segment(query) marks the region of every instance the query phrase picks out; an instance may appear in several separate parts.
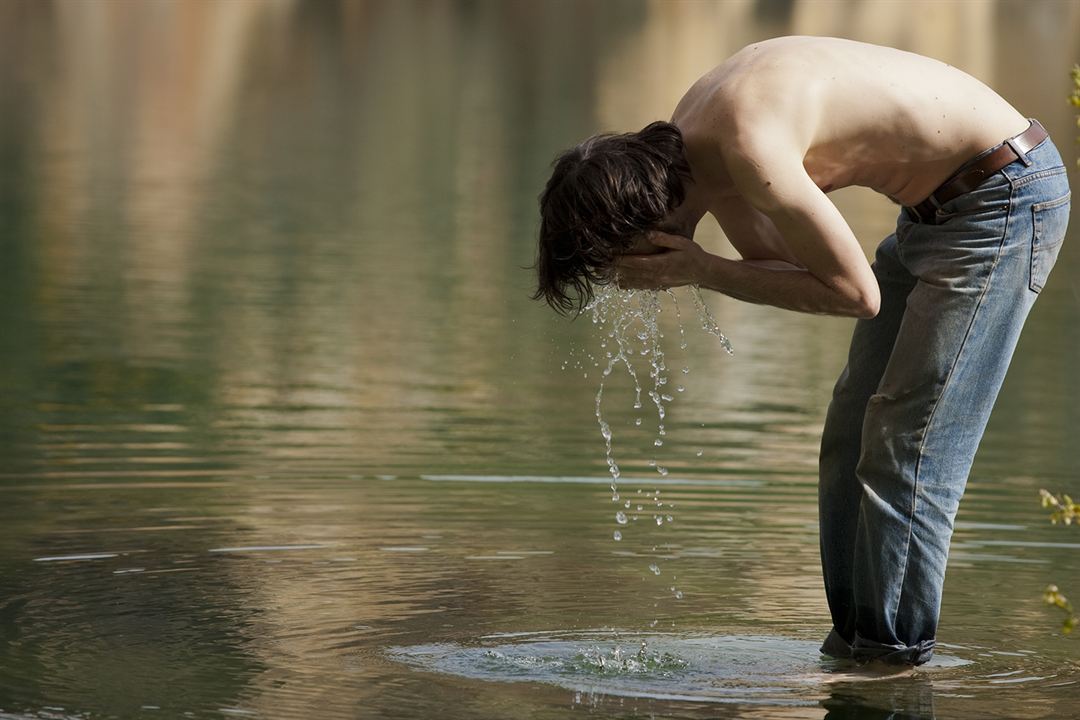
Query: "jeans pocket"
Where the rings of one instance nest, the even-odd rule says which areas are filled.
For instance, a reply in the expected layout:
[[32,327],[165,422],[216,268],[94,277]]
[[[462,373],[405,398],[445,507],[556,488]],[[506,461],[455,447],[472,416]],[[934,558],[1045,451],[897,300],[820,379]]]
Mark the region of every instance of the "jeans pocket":
[[1031,290],[1037,293],[1042,291],[1049,274],[1057,259],[1068,223],[1071,193],[1067,191],[1065,195],[1055,200],[1033,204],[1032,209],[1034,230],[1032,239],[1029,286]]
[[950,212],[938,208],[935,212],[935,224],[939,225],[943,225],[956,218],[973,218],[979,215],[1001,212],[1008,209],[1008,203],[1004,203],[996,205],[989,205]]

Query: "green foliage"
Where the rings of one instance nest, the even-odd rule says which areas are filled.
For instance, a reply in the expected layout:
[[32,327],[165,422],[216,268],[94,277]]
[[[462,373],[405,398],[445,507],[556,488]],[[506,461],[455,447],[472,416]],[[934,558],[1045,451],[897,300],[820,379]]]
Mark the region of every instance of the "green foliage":
[[[1074,106],[1080,108],[1080,65],[1075,65],[1071,71],[1072,78],[1074,87],[1072,93],[1069,98],[1069,102]],[[1078,116],[1077,123],[1080,127],[1080,116]]]
[[1040,492],[1042,508],[1054,508],[1050,516],[1051,524],[1059,524],[1070,525],[1075,522],[1080,523],[1080,504],[1075,503],[1069,495],[1063,494],[1059,497],[1042,488]]
[[[1053,509],[1050,515],[1050,523],[1069,525],[1075,523],[1080,525],[1080,505],[1073,502],[1069,495],[1063,494],[1059,497],[1041,488],[1040,493],[1042,507]],[[1043,598],[1046,603],[1062,610],[1066,616],[1063,622],[1062,629],[1063,633],[1068,634],[1080,623],[1080,619],[1067,597],[1061,593],[1056,585],[1048,585],[1043,592]],[[1080,78],[1080,67],[1074,73],[1074,77]]]
[[[1041,504],[1043,508],[1053,509],[1049,517],[1051,524],[1080,525],[1080,504],[1075,503],[1068,494],[1057,496],[1044,489],[1040,489]],[[1075,610],[1066,596],[1060,592],[1056,585],[1048,585],[1045,589],[1043,595],[1044,602],[1059,608],[1065,612],[1066,616],[1062,628],[1064,633],[1069,634],[1080,622]],[[1080,109],[1080,65],[1074,65],[1071,71],[1073,90],[1067,101],[1073,106]],[[1080,129],[1080,114],[1077,114],[1077,125]]]
[[1066,596],[1059,591],[1056,585],[1051,584],[1046,587],[1043,594],[1043,598],[1046,603],[1057,607],[1063,610],[1066,614],[1066,618],[1063,622],[1062,632],[1068,635],[1078,623],[1078,619],[1076,615],[1073,607]]
[[[1068,101],[1075,107],[1080,108],[1080,65],[1074,65],[1071,72],[1073,83],[1073,89]],[[1080,129],[1080,114],[1077,115],[1077,125]],[[1080,159],[1077,164],[1080,165]],[[1080,137],[1077,141],[1080,142]]]

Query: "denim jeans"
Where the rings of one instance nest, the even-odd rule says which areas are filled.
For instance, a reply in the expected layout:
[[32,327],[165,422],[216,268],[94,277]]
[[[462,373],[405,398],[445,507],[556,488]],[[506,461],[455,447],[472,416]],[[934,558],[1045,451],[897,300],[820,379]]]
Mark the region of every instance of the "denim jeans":
[[862,662],[877,659],[890,663],[920,665],[932,657],[953,523],[974,456],[1027,316],[1055,262],[1066,230],[1070,205],[1066,169],[1049,137],[1026,154],[1029,165],[1018,159],[969,192],[940,206],[935,223],[924,223],[911,208],[902,208],[895,231],[878,246],[873,266],[882,294],[878,316],[856,322],[847,364],[835,387],[824,428],[820,459],[819,509],[821,553],[826,594],[834,625],[821,652]]

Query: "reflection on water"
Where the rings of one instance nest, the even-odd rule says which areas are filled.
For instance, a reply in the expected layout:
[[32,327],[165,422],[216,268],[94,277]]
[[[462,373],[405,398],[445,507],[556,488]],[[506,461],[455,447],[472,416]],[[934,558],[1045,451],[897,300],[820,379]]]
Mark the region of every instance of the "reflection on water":
[[[665,115],[696,75],[749,41],[781,33],[830,32],[934,54],[987,80],[1070,147],[1067,69],[1080,54],[1080,3],[1021,3],[739,2],[117,2],[10,0],[0,4],[0,644],[0,713],[36,717],[222,716],[418,717],[564,717],[578,710],[568,683],[503,683],[409,666],[388,654],[390,648],[439,647],[460,660],[476,649],[550,653],[561,661],[594,628],[623,628],[623,638],[658,621],[648,647],[713,673],[742,717],[1009,717],[1061,717],[1077,705],[1076,642],[1057,635],[1058,618],[1040,602],[1045,583],[1080,594],[1076,536],[1046,523],[1037,490],[1075,491],[1080,293],[1074,288],[1076,227],[1029,323],[985,439],[958,520],[942,615],[943,653],[971,664],[871,682],[837,681],[813,651],[828,628],[817,557],[815,461],[825,403],[845,352],[851,324],[708,297],[709,308],[739,351],[729,358],[711,337],[689,331],[676,366],[693,372],[666,417],[663,448],[627,402],[605,404],[604,417],[619,440],[622,495],[662,495],[679,510],[674,524],[639,523],[613,544],[610,482],[592,402],[600,369],[583,365],[598,341],[588,320],[568,324],[529,300],[537,195],[556,151],[599,129],[628,129]],[[597,678],[577,701],[601,714],[712,717],[716,706],[699,696],[675,699],[643,672],[633,693],[617,694],[624,676]],[[854,190],[833,195],[869,251],[895,215],[887,201]],[[606,397],[632,398],[630,379],[612,376]],[[711,250],[732,252],[717,230],[701,227]],[[613,650],[605,634],[591,639],[604,657]],[[666,313],[660,327],[672,339],[678,331]],[[662,452],[666,478],[648,464]],[[666,573],[678,574],[679,602]]]

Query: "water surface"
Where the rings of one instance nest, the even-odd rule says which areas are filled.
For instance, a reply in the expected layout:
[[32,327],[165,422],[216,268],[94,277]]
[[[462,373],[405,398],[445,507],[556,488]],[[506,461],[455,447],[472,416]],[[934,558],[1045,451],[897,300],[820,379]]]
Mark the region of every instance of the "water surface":
[[[890,3],[9,2],[0,6],[0,654],[0,717],[518,717],[890,717],[1065,717],[1080,701],[1077,640],[1059,635],[1060,615],[1040,601],[1048,582],[1080,600],[1080,533],[1047,524],[1037,490],[1077,491],[1080,333],[1076,224],[1021,342],[962,502],[945,589],[938,664],[910,675],[867,679],[821,659],[815,649],[829,628],[817,552],[816,453],[828,393],[843,361],[852,323],[707,298],[713,315],[736,349],[731,357],[689,322],[684,350],[668,308],[661,315],[668,369],[686,391],[672,394],[661,448],[654,413],[637,426],[630,378],[613,372],[604,399],[625,498],[662,496],[674,520],[655,525],[648,506],[615,543],[610,480],[594,406],[600,341],[587,318],[571,324],[529,300],[537,196],[555,152],[599,129],[627,129],[665,115],[696,75],[749,41],[787,32],[839,34],[933,54],[978,75],[1048,127],[1064,150],[1073,153],[1067,70],[1080,52],[1078,4],[954,3],[898,13]],[[832,195],[870,252],[896,216],[890,203],[857,190]],[[637,673],[595,658],[634,655],[643,639],[653,660]],[[718,231],[702,226],[700,240],[714,252],[731,253]]]

